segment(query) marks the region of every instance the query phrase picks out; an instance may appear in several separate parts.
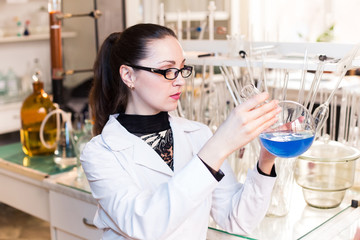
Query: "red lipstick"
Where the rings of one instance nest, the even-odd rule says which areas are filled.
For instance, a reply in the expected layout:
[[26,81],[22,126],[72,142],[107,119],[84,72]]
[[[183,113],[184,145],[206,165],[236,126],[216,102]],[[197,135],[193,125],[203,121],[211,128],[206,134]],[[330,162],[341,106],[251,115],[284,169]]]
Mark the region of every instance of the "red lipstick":
[[170,96],[170,97],[176,100],[178,100],[180,98],[181,92],[179,92],[177,93]]

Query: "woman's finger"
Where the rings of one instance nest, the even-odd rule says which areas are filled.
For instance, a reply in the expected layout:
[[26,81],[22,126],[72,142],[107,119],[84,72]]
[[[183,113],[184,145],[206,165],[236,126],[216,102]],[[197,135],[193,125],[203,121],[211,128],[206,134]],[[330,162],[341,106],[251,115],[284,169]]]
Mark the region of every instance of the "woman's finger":
[[269,98],[269,94],[266,92],[264,92],[254,96],[240,105],[245,111],[247,111],[251,110],[255,108],[261,104],[262,104]]
[[278,100],[272,100],[271,102],[264,104],[258,107],[248,111],[247,116],[248,120],[251,120],[256,119],[269,112],[275,109],[280,109],[278,106]]
[[255,137],[268,128],[272,125],[279,119],[277,117],[278,113],[282,110],[279,108],[275,108],[265,113],[253,120],[248,122],[242,126],[248,134],[250,134]]

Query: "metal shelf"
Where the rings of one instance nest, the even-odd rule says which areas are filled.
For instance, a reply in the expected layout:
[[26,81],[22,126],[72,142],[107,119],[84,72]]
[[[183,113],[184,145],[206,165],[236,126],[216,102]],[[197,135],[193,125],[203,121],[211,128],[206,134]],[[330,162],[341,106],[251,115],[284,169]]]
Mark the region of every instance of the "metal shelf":
[[[274,46],[274,52],[267,55],[262,60],[259,56],[256,58],[249,58],[252,67],[261,67],[279,69],[303,69],[303,56],[306,49],[308,49],[308,59],[307,70],[316,70],[318,65],[317,55],[324,54],[333,58],[339,59],[349,52],[354,45],[348,44],[322,43],[252,43],[252,47]],[[181,43],[185,51],[185,57],[187,61],[187,64],[199,65],[222,66],[235,66],[246,67],[246,61],[239,56],[231,57],[228,56],[229,43],[225,40],[205,41],[207,40],[183,40]],[[336,71],[338,64],[336,63],[326,63],[324,70],[327,71]],[[352,68],[360,68],[360,59],[355,59],[352,64]],[[204,53],[215,53],[215,56],[198,58],[197,56]],[[244,42],[241,44],[244,49],[249,49],[249,42]],[[235,50],[234,51],[244,50],[243,49]]]
[[[51,39],[49,33],[45,33],[43,34],[37,34],[26,36],[19,36],[21,37],[15,36],[1,37],[0,40],[0,44],[3,43],[10,43],[23,42],[38,41]],[[62,38],[72,38],[77,36],[76,32],[62,32]]]
[[[223,66],[221,65],[228,66],[233,66],[246,67],[246,61],[240,57],[233,57],[219,56],[199,58],[197,57],[197,53],[195,54],[190,52],[186,52],[185,56],[187,63],[192,65]],[[303,69],[303,59],[285,58],[287,57],[275,58],[270,57],[263,60],[251,60],[251,66],[261,68],[264,64],[265,68],[280,69],[292,69],[294,70],[299,69]],[[336,71],[337,67],[337,63],[326,63],[324,70],[327,71]],[[309,70],[317,70],[318,61],[313,60],[309,60],[307,68]],[[353,68],[360,68],[360,59],[353,60]]]

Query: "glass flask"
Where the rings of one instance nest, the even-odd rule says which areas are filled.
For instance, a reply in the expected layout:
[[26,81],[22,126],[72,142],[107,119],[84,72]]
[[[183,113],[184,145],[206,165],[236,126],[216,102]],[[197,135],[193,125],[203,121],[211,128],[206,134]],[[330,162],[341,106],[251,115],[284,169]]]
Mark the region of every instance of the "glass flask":
[[38,155],[48,155],[53,154],[55,149],[56,135],[57,130],[56,125],[56,117],[54,116],[49,119],[44,129],[44,138],[46,142],[50,145],[54,145],[54,148],[49,149],[44,146],[41,141],[39,135],[41,123],[47,114],[57,108],[51,100],[49,96],[44,90],[44,85],[36,72],[33,77],[33,93],[25,99],[22,105],[21,110],[21,125],[20,134],[23,152],[27,155],[31,156]]
[[54,154],[54,161],[58,166],[59,168],[63,169],[71,166],[75,166],[77,161],[76,154],[75,145],[73,137],[72,125],[71,120],[71,113],[67,113],[60,110],[62,113],[63,122],[60,131],[60,135]]
[[[278,121],[259,135],[262,146],[272,154],[281,158],[292,158],[300,155],[310,148],[315,137],[315,122],[310,112],[302,105],[296,102],[288,100],[279,101],[278,105],[283,110],[277,115]],[[245,85],[241,91],[241,97],[246,100],[260,93],[258,89],[252,85]]]

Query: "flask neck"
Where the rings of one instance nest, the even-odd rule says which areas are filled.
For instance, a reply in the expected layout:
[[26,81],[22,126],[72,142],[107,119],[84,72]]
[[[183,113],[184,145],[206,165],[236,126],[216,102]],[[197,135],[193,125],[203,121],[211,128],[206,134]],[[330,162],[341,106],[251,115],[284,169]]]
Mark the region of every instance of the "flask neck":
[[91,136],[92,132],[93,124],[92,120],[87,119],[85,120],[84,133],[86,134],[90,134]]
[[37,82],[33,82],[33,92],[35,93],[39,93],[43,92],[44,85],[43,82],[39,81],[35,81]]

